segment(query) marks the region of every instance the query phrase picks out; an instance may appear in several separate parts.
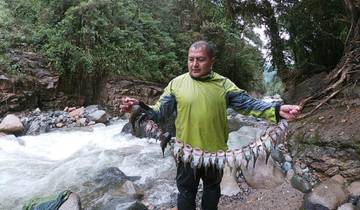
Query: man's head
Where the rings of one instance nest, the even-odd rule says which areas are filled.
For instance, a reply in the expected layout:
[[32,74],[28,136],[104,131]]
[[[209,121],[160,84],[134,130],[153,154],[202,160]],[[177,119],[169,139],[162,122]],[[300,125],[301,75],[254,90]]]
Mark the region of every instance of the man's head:
[[191,76],[195,78],[198,78],[206,75],[210,73],[214,62],[214,49],[210,46],[208,42],[204,41],[197,41],[190,46],[188,53],[188,70]]

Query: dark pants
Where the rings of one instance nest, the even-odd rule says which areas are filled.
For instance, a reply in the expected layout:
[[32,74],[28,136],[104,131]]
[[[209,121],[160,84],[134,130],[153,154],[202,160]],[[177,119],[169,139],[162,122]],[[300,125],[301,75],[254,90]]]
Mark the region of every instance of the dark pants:
[[220,183],[222,178],[223,172],[221,171],[215,170],[211,167],[206,170],[203,167],[195,171],[190,167],[190,163],[185,165],[181,162],[178,163],[176,180],[179,193],[177,203],[178,210],[196,210],[196,205],[195,201],[199,183],[201,177],[203,184],[203,195],[202,199],[201,206],[203,210],[217,210],[217,207],[221,193],[220,190]]

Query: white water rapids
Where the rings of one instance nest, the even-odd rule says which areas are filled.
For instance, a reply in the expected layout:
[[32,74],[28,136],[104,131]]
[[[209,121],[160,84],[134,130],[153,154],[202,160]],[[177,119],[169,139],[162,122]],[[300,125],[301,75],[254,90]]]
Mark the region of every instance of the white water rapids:
[[[159,143],[153,139],[137,138],[129,134],[121,134],[120,131],[126,122],[122,120],[115,124],[105,127],[97,127],[90,131],[63,131],[47,133],[36,136],[25,136],[17,137],[9,135],[0,138],[0,210],[6,210],[21,209],[25,202],[34,197],[41,197],[60,192],[66,189],[77,190],[82,189],[83,183],[92,179],[103,169],[116,166],[128,176],[140,176],[141,179],[134,182],[145,189],[144,200],[155,206],[159,206],[173,202],[177,191],[175,182],[176,166],[168,147],[163,158]],[[259,129],[245,126],[236,131],[230,133],[228,142],[229,148],[238,148],[252,141],[255,135],[259,135]]]
[[[176,193],[175,176],[175,164],[167,147],[167,153],[163,159],[159,144],[153,139],[140,139],[129,135],[119,134],[126,121],[120,121],[119,123],[106,127],[94,128],[93,132],[77,131],[55,132],[43,134],[36,136],[24,136],[20,137],[10,136],[0,137],[0,210],[21,209],[24,203],[35,196],[44,196],[67,189],[79,187],[81,183],[94,177],[100,170],[110,167],[117,167],[128,176],[141,176],[141,180],[134,182],[143,186],[147,185],[152,193],[145,193],[145,199],[157,206],[170,201],[170,195]],[[161,183],[161,187],[153,183]]]

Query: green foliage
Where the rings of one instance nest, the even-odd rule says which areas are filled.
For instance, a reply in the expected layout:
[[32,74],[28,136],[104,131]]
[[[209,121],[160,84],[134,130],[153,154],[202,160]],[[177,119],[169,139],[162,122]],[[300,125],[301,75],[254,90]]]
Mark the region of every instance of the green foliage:
[[[245,34],[244,31],[234,28],[233,21],[228,19],[225,15],[226,8],[221,4],[212,3],[211,1],[201,0],[195,2],[190,0],[186,1],[178,1],[178,8],[180,10],[174,13],[181,17],[182,28],[186,29],[190,41],[188,41],[189,45],[195,39],[202,39],[209,40],[215,45],[217,50],[216,57],[216,61],[214,67],[214,71],[218,72],[223,75],[230,78],[240,87],[249,90],[255,90],[259,92],[264,92],[264,87],[262,81],[262,70],[263,60],[260,51],[243,38]],[[246,40],[251,40],[248,36]],[[188,49],[185,45],[183,49]]]
[[343,5],[343,1],[339,0],[331,0],[327,1],[321,0],[305,0],[303,1],[296,1],[284,8],[281,19],[284,26],[289,33],[290,37],[288,44],[293,53],[296,66],[300,67],[307,63],[309,63],[323,66],[327,69],[333,68],[338,62],[343,53],[344,44],[347,33],[347,25],[345,22],[346,13]]
[[[212,42],[217,48],[216,64],[214,70],[230,78],[241,87],[250,90],[263,91],[262,78],[262,66],[263,60],[258,49],[243,39],[244,35],[255,36],[248,31],[246,32],[233,27],[233,21],[228,19],[224,14],[225,9],[222,4],[211,1],[203,0],[194,1],[190,0],[155,0],[151,1],[141,0],[78,0],[70,1],[40,0],[5,0],[6,6],[14,18],[9,30],[13,36],[9,40],[10,46],[16,46],[16,43],[25,42],[46,54],[53,69],[60,72],[62,77],[72,81],[83,80],[88,75],[94,75],[98,80],[109,73],[121,75],[130,75],[151,81],[164,82],[186,71],[187,50],[191,43],[200,39],[206,39]],[[259,39],[253,36],[254,43],[259,43]],[[20,35],[21,39],[15,37],[16,32]]]

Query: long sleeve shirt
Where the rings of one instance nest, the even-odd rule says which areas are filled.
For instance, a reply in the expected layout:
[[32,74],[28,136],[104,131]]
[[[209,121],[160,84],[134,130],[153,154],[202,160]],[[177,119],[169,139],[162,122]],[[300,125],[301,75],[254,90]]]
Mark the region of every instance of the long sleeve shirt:
[[212,71],[206,78],[194,79],[187,73],[174,78],[167,86],[156,104],[147,111],[148,115],[156,122],[161,122],[171,115],[176,114],[175,126],[176,130],[176,138],[186,144],[190,144],[194,148],[199,148],[205,151],[212,152],[220,150],[226,150],[227,146],[228,133],[227,114],[226,109],[230,107],[242,114],[263,118],[273,122],[277,122],[279,117],[279,106],[271,103],[267,103],[249,96],[245,91],[240,89],[229,79]]

